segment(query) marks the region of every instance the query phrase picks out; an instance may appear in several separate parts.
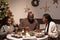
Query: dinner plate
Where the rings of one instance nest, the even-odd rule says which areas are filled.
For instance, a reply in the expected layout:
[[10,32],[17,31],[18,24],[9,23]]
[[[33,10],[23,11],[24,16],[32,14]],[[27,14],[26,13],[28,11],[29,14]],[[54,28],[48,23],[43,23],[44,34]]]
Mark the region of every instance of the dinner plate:
[[16,38],[11,36],[15,34],[8,34],[7,37],[7,39],[15,40],[19,40],[28,39],[32,39],[43,40],[49,37],[47,36],[49,35],[45,35],[45,36],[41,38],[37,38],[34,36],[22,36],[22,38]]

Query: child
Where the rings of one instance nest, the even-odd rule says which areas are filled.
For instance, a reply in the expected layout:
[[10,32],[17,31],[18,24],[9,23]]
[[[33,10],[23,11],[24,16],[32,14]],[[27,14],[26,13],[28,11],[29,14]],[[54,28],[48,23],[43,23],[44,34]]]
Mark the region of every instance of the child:
[[12,18],[8,17],[5,17],[4,20],[4,24],[1,28],[0,30],[0,34],[2,37],[6,37],[6,35],[12,33],[14,29],[13,25],[12,24]]

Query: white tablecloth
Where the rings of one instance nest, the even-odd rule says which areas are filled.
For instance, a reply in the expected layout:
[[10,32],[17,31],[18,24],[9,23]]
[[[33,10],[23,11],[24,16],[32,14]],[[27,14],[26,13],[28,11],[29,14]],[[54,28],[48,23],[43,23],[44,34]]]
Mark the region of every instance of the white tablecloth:
[[48,40],[48,35],[45,35],[45,36],[41,38],[37,38],[34,36],[29,37],[17,38],[10,36],[14,34],[8,34],[7,37],[7,39],[16,40]]

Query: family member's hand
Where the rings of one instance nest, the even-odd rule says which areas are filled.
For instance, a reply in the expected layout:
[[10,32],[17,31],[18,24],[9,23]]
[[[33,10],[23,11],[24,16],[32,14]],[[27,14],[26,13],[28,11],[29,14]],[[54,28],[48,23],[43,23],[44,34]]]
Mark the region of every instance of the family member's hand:
[[36,32],[40,32],[40,30],[36,29],[37,30],[33,30]]
[[8,33],[11,33],[14,32],[10,29],[9,28]]
[[29,31],[30,29],[30,27],[28,25],[26,28],[25,26],[25,31]]

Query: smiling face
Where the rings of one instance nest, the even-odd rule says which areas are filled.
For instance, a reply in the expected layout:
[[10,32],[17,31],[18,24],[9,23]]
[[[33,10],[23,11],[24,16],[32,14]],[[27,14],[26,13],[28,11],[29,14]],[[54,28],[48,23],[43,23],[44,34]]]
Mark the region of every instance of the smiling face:
[[34,14],[31,13],[33,12],[29,12],[28,15],[28,17],[27,17],[29,21],[29,22],[33,22],[34,18]]
[[32,21],[34,19],[33,14],[30,14],[28,18],[30,18],[28,19]]
[[44,15],[42,18],[42,21],[45,23],[49,22],[48,21],[47,17],[46,19]]
[[7,19],[7,23],[9,26],[12,22],[12,19],[10,18]]
[[49,14],[44,14],[42,18],[42,21],[45,23],[49,23],[50,21],[54,21],[53,20]]

